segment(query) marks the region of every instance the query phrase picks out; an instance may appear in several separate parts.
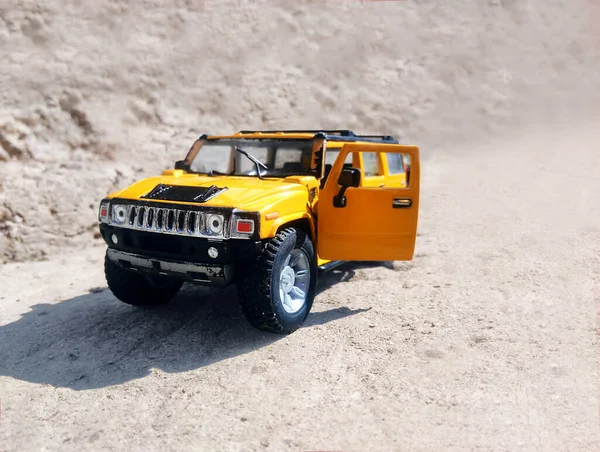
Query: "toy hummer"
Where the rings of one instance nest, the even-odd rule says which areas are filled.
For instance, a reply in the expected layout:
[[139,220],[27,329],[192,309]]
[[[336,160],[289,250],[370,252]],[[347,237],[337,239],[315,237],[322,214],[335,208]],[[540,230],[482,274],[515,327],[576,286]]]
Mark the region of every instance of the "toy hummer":
[[106,243],[105,274],[109,288],[119,300],[135,306],[167,304],[185,282],[221,287],[236,284],[241,312],[251,325],[261,330],[289,334],[302,325],[312,307],[319,273],[346,261],[379,261],[412,260],[414,252],[418,220],[420,171],[418,146],[400,144],[392,136],[358,135],[348,130],[294,130],[290,131],[244,131],[224,136],[203,135],[193,143],[186,156],[160,175],[144,179],[103,199],[99,207],[99,228]]

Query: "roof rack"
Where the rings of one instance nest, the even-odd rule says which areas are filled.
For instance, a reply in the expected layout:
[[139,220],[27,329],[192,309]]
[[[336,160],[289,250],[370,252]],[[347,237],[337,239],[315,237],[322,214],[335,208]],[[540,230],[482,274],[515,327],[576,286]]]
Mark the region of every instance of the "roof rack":
[[389,135],[360,135],[359,138],[373,138],[380,139],[386,141],[394,141],[395,139],[393,136]]
[[327,140],[332,141],[356,141],[379,142],[386,142],[392,144],[398,144],[398,141],[392,135],[357,135],[352,130],[344,129],[336,129],[332,130],[324,129],[299,129],[297,130],[243,130],[238,133],[243,134],[249,134],[262,133],[266,134],[289,133],[299,133],[324,134]]
[[357,142],[367,142],[378,143],[395,144],[399,144],[399,141],[392,136],[357,135],[350,137],[345,137],[337,135],[325,135],[326,140],[329,141]]
[[347,129],[335,129],[331,130],[323,129],[299,129],[295,130],[243,130],[238,133],[244,134],[265,133],[265,134],[286,133],[312,133],[310,134],[322,133],[330,135],[337,134],[335,135],[354,137],[357,135],[352,131]]

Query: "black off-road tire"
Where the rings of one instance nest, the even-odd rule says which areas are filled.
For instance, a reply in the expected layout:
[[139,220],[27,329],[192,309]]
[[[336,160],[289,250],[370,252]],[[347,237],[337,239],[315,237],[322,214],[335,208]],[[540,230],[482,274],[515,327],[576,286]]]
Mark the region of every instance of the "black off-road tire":
[[105,275],[109,288],[116,298],[125,303],[135,306],[158,306],[167,304],[178,292],[184,283],[179,281],[167,280],[162,281],[154,280],[154,281],[138,273],[126,269],[105,256]]
[[[246,263],[237,282],[238,302],[242,312],[248,323],[259,330],[283,334],[289,334],[295,331],[303,324],[311,309],[315,296],[317,281],[317,265],[315,251],[309,236],[302,229],[292,228],[285,228],[269,241],[258,260]],[[305,253],[309,263],[309,270],[310,279],[305,302],[301,309],[294,313],[288,313],[284,308],[279,295],[280,276],[287,258],[295,248]]]

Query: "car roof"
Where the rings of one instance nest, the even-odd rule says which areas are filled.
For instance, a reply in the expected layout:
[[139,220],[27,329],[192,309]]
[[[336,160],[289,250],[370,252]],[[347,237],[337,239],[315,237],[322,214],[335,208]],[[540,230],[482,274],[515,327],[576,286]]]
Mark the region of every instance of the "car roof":
[[231,139],[237,139],[241,138],[248,139],[308,139],[324,138],[328,141],[357,142],[375,142],[385,144],[398,144],[398,142],[392,135],[356,135],[353,131],[344,129],[340,130],[315,129],[313,130],[243,130],[231,135],[205,135],[207,140]]

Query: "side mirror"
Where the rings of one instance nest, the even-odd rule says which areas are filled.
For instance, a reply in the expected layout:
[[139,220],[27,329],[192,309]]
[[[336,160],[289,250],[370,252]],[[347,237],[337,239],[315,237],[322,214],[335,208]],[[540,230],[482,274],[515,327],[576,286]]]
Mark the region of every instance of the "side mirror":
[[182,170],[186,169],[185,168],[184,164],[184,160],[180,160],[175,162],[175,169]]
[[361,170],[357,168],[351,167],[347,167],[342,170],[338,179],[338,184],[342,186],[338,194],[333,198],[334,207],[341,208],[345,207],[347,202],[346,198],[344,194],[347,188],[352,187],[356,188],[360,186],[361,178]]
[[343,169],[338,179],[338,184],[344,187],[359,187],[361,179],[361,173],[360,169],[352,167],[348,167]]

